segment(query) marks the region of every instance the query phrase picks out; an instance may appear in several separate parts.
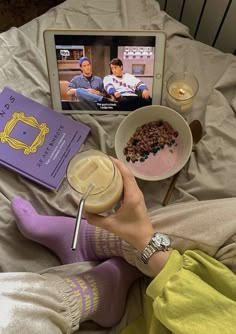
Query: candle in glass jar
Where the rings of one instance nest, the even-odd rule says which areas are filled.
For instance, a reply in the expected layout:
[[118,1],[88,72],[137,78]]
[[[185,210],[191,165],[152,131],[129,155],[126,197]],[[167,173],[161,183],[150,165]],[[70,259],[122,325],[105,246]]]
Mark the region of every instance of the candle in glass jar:
[[168,106],[174,109],[180,113],[186,112],[191,110],[192,109],[193,99],[198,89],[198,83],[195,77],[189,73],[184,72],[182,73],[177,73],[175,74],[171,77],[170,78],[167,83],[167,102]]

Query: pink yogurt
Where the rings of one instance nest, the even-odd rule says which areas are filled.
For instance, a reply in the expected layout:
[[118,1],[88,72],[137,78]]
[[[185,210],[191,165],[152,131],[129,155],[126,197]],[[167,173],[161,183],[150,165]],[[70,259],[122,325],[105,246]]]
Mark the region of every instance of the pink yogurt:
[[170,147],[169,148],[166,144],[164,148],[164,149],[159,150],[156,154],[150,153],[147,159],[143,162],[139,162],[139,161],[134,163],[130,162],[132,169],[141,174],[148,176],[160,176],[164,173],[166,173],[172,170],[175,166],[178,160],[178,157],[181,155],[182,145],[181,139],[179,137],[175,139],[176,143]]

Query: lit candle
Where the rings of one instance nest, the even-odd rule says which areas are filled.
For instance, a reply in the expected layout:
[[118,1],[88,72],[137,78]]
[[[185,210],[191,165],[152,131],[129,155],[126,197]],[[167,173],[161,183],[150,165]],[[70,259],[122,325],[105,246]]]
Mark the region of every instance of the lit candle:
[[167,105],[180,113],[183,113],[192,110],[193,99],[197,92],[198,88],[198,84],[197,80],[194,76],[189,73],[184,72],[182,73],[176,73],[170,77],[167,83]]

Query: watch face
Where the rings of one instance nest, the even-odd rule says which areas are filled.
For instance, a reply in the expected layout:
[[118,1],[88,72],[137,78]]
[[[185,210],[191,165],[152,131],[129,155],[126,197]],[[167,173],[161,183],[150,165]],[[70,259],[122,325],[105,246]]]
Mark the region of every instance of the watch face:
[[156,247],[163,247],[164,245],[164,249],[165,248],[170,246],[170,241],[169,237],[163,234],[159,233],[157,233],[153,239],[153,241]]
[[161,238],[162,241],[160,242],[165,246],[170,246],[170,240],[168,236],[164,235],[162,235]]

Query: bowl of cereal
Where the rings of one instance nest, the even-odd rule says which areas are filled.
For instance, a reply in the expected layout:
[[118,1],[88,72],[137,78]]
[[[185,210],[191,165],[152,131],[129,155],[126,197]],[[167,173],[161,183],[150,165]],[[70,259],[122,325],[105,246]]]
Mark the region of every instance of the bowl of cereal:
[[168,107],[159,105],[152,105],[137,109],[129,114],[120,124],[115,135],[115,149],[117,157],[120,160],[131,170],[134,176],[140,179],[151,181],[159,181],[170,177],[183,168],[190,156],[193,144],[191,131],[189,126],[185,119],[178,113],[174,110]]

